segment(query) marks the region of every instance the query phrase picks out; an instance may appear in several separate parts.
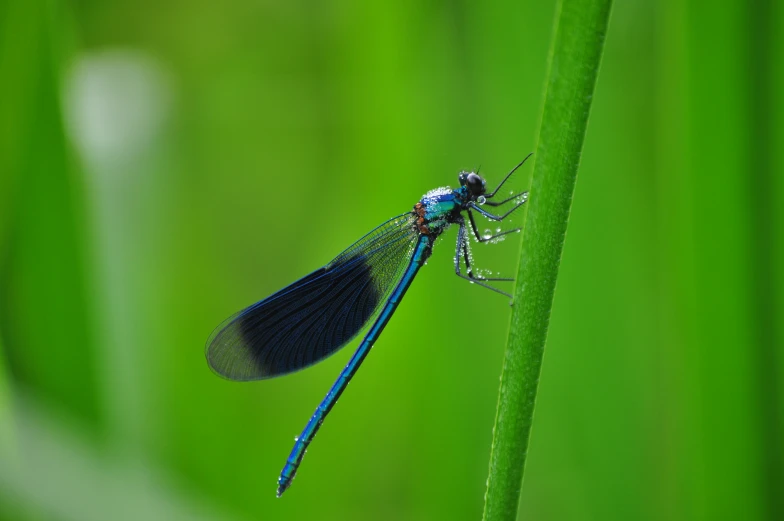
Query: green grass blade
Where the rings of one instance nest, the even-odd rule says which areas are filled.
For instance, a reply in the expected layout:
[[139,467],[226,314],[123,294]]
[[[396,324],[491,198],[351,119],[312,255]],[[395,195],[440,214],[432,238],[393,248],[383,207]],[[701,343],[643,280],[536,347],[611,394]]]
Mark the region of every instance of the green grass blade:
[[12,416],[11,412],[10,383],[7,376],[7,370],[5,366],[5,355],[3,350],[2,335],[0,330],[0,462],[4,455],[10,454],[13,445]]
[[557,12],[557,25],[549,60],[549,68],[543,113],[535,159],[535,165],[517,280],[508,344],[502,373],[484,512],[485,521],[510,520],[516,518],[545,341],[579,162],[611,8],[611,0],[561,0]]

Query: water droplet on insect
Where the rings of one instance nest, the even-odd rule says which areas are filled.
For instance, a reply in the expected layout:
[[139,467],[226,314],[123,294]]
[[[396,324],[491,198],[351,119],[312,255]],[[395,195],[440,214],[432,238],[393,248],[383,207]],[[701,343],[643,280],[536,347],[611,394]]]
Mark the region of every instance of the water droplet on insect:
[[491,238],[492,237],[492,233],[490,229],[486,229],[483,233],[483,239],[487,240]]
[[486,202],[486,197],[482,195],[479,195],[477,199],[477,203],[480,205],[484,205]]

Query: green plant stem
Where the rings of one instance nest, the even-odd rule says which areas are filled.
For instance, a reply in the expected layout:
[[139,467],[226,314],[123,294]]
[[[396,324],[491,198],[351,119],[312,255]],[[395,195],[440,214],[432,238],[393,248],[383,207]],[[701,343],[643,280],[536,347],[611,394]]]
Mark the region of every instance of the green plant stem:
[[561,256],[584,138],[611,8],[612,0],[560,0],[557,11],[557,24],[549,58],[547,87],[535,158],[535,165],[525,226],[507,349],[502,372],[484,512],[484,521],[512,520],[516,518],[544,348]]

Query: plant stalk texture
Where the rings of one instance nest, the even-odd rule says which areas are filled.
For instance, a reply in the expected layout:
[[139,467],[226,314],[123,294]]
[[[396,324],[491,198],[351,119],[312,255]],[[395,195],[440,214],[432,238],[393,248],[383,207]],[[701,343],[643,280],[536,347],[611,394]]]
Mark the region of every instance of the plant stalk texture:
[[562,0],[558,4],[553,44],[550,51],[545,98],[535,157],[535,164],[515,290],[508,343],[504,359],[493,439],[483,520],[488,521],[505,521],[516,519],[548,326],[580,158],[612,4],[611,0]]

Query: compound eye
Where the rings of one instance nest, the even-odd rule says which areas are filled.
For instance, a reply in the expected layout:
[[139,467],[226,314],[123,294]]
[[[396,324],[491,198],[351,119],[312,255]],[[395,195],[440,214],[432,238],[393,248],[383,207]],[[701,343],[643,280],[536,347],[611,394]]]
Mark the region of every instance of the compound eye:
[[483,178],[477,174],[472,172],[467,175],[465,179],[465,184],[471,193],[476,196],[481,195],[485,193],[485,182]]

